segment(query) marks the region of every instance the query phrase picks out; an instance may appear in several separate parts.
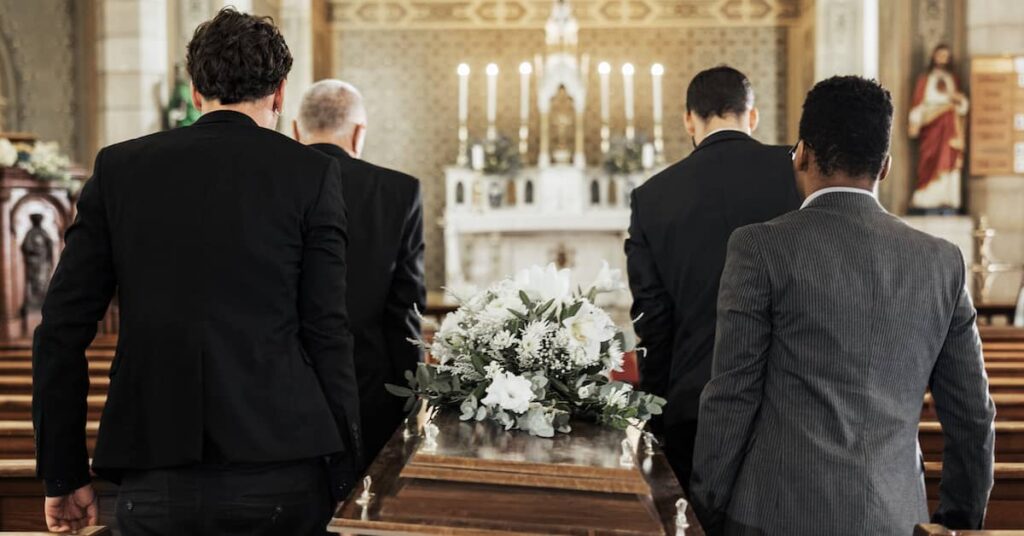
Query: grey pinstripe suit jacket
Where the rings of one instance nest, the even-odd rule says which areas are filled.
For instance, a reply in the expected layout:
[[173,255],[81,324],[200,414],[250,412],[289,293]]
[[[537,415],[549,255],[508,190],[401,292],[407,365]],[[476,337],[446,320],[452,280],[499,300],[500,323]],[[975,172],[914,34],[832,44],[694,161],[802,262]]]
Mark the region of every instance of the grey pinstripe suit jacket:
[[980,527],[993,479],[994,407],[988,389],[972,302],[965,288],[965,266],[959,250],[951,244],[915,230],[885,211],[871,196],[834,192],[822,195],[805,208],[765,223],[740,228],[731,236],[718,302],[718,322],[712,379],[702,393],[692,484],[693,500],[712,534],[911,534],[915,523],[928,521],[918,426],[925,391],[930,385],[946,440],[940,502],[935,519],[953,525]]

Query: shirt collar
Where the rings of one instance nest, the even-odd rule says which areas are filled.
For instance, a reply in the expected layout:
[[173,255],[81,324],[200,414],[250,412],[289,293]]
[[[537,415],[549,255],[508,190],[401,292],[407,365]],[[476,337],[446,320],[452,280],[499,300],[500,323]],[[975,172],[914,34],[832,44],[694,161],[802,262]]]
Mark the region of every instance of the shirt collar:
[[859,188],[847,187],[828,187],[816,191],[806,198],[800,208],[803,209],[807,207],[816,199],[824,195],[832,193],[853,193],[867,195],[873,198],[877,202],[877,198],[874,191],[867,190]]

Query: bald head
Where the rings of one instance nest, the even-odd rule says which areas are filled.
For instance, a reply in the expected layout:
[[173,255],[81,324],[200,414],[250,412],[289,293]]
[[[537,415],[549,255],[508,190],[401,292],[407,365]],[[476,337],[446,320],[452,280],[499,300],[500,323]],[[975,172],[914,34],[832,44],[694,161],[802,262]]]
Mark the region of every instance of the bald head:
[[354,156],[358,156],[362,147],[362,135],[366,125],[367,119],[362,97],[357,88],[343,81],[334,79],[326,79],[314,83],[304,94],[295,127],[296,138],[306,144],[323,143],[332,143],[340,146]]

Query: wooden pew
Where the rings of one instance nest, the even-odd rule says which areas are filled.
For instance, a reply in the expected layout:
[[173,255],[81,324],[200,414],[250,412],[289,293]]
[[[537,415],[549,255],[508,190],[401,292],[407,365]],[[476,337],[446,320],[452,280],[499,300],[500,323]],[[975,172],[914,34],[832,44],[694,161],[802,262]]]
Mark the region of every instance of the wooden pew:
[[[1002,462],[1024,462],[1024,421],[1000,421],[995,423],[996,435],[995,445],[996,449],[996,460]],[[943,440],[940,423],[933,421],[922,421],[919,426],[920,431],[919,438],[921,448],[926,460],[939,462],[942,460]]]
[[[14,421],[18,420],[31,421],[32,416],[31,411],[31,404],[32,396],[29,394],[0,394],[0,421]],[[106,400],[106,395],[89,395],[87,403],[87,418],[90,420],[99,420]]]
[[[104,526],[93,526],[78,530],[75,534],[79,536],[107,536],[111,534],[110,529]],[[14,532],[0,532],[0,536],[53,536],[58,533],[35,531],[16,531]]]

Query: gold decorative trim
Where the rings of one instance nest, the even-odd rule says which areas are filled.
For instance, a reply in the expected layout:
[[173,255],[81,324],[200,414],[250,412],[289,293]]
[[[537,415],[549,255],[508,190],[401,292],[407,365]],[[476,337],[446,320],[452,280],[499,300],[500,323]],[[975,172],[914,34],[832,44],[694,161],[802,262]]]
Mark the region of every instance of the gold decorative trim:
[[[372,29],[542,29],[551,9],[552,0],[329,0],[329,15],[332,28],[341,31]],[[581,28],[622,28],[736,26],[774,26],[795,24],[800,20],[801,0],[575,0],[572,5]]]

